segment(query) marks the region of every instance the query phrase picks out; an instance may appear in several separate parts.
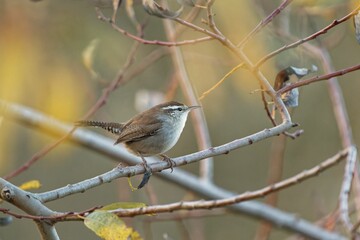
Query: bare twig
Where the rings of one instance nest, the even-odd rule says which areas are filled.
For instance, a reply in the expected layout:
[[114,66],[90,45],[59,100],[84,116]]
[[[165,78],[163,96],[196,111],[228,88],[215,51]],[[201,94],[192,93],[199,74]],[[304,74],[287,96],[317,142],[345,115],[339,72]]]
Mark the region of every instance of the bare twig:
[[217,88],[230,76],[236,71],[244,66],[244,63],[241,63],[239,64],[233,68],[220,79],[216,84],[206,91],[198,98],[200,101],[202,100],[209,94]]
[[123,35],[132,39],[140,43],[145,44],[155,45],[171,47],[173,46],[190,45],[203,42],[206,41],[213,40],[214,38],[210,36],[200,38],[191,40],[188,40],[176,42],[163,41],[155,40],[148,40],[136,35],[130,33],[121,28],[114,22],[110,18],[106,18],[103,14],[99,14],[99,11],[98,14],[98,18],[103,21],[108,23],[111,24],[112,28]]
[[248,41],[264,27],[273,20],[276,16],[280,14],[282,10],[286,8],[293,0],[284,0],[276,9],[258,24],[245,38],[241,40],[241,42],[236,46],[242,48]]
[[322,29],[311,35],[305,38],[299,40],[291,44],[286,45],[276,50],[264,57],[255,64],[255,67],[258,68],[269,59],[282,52],[289,49],[294,48],[306,42],[314,39],[323,34],[327,33],[327,31],[343,22],[345,22],[356,14],[360,8],[360,5],[357,7],[352,11],[341,19],[335,20],[330,24]]
[[[357,151],[352,135],[352,131],[350,125],[345,102],[342,95],[342,91],[339,85],[338,81],[336,77],[329,79],[328,84],[329,90],[329,94],[332,102],[334,114],[336,119],[343,147],[346,148],[350,148],[345,167],[344,172],[344,176],[342,185],[341,190],[339,196],[339,202],[340,216],[342,221],[347,228],[350,233],[354,229],[349,216],[349,208],[348,203],[352,185],[354,173],[356,170]],[[325,72],[330,72],[334,71],[331,62],[329,54],[327,50],[322,48],[317,52],[320,52],[319,57],[321,57],[324,66]],[[356,177],[355,183],[359,186],[359,181]],[[359,197],[359,193],[357,189],[355,197]],[[356,201],[358,209],[360,207]]]
[[111,212],[116,212],[119,216],[124,217],[132,217],[138,215],[150,214],[166,212],[170,212],[180,210],[208,209],[222,207],[230,205],[251,199],[262,197],[279,190],[295,185],[304,180],[317,175],[322,172],[328,168],[337,164],[347,156],[352,149],[345,149],[336,154],[332,157],[327,159],[318,165],[308,170],[303,171],[297,175],[255,191],[248,192],[235,196],[228,198],[215,200],[203,201],[180,202],[169,204],[145,207],[133,209],[124,209],[114,210]]
[[357,155],[357,151],[356,147],[351,147],[349,151],[349,156],[348,154],[347,160],[344,171],[343,184],[342,182],[341,190],[339,196],[339,203],[340,215],[341,219],[346,227],[351,232],[353,228],[353,224],[351,222],[349,215],[349,207],[348,205],[349,197],[351,190],[351,186],[355,170]]
[[276,93],[280,95],[291,90],[292,89],[307,85],[316,82],[326,80],[328,80],[334,77],[341,76],[351,72],[356,71],[360,69],[360,64],[345,68],[337,71],[322,75],[313,77],[305,80],[299,81],[283,88]]
[[212,7],[215,2],[215,0],[209,0],[206,5],[207,15],[208,20],[208,24],[210,28],[212,31],[220,36],[223,36],[219,29],[217,27],[214,20],[214,15],[212,9]]
[[[334,71],[328,51],[326,49],[317,47],[307,43],[302,45],[307,51],[321,60],[324,69],[327,74],[321,76],[317,76],[304,81],[305,84],[309,84],[314,81],[327,80],[329,88],[329,94],[332,101],[334,112],[342,142],[343,148],[350,148],[347,158],[343,182],[339,196],[339,201],[340,215],[343,222],[349,232],[353,231],[354,227],[351,222],[349,216],[349,212],[348,201],[354,172],[356,168],[357,151],[353,141],[352,134],[345,103],[343,98],[341,89],[339,85],[336,77],[355,70],[359,69],[359,66],[355,66],[337,71]],[[358,178],[355,179],[356,186],[359,186]],[[359,196],[358,188],[356,188],[356,196]],[[359,208],[357,201],[356,207]]]
[[[328,168],[337,164],[349,154],[349,148],[341,151],[332,157],[324,161],[318,165],[308,170],[302,172],[292,177],[258,190],[241,194],[235,196],[222,199],[205,201],[201,200],[202,201],[180,202],[139,208],[129,209],[120,209],[111,211],[122,217],[131,217],[141,215],[176,211],[181,210],[209,209],[223,207],[251,199],[262,197],[274,192],[294,185],[308,178],[316,176]],[[73,219],[75,214],[69,213],[59,214],[56,216],[43,216],[42,220],[47,219],[55,221],[63,221],[70,218]],[[343,239],[342,237],[332,234],[322,233],[318,232],[318,237],[322,235],[321,239]],[[37,198],[42,195],[36,194]],[[90,212],[87,210],[82,213]],[[29,216],[26,218],[34,218]]]

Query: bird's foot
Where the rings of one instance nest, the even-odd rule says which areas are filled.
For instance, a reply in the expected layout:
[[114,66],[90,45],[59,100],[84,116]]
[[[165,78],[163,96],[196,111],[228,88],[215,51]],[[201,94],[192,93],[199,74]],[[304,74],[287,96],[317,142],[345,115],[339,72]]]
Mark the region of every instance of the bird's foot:
[[163,159],[163,160],[169,163],[171,171],[172,174],[173,171],[173,167],[176,167],[176,163],[170,158],[167,156],[163,154],[159,155],[164,158]]

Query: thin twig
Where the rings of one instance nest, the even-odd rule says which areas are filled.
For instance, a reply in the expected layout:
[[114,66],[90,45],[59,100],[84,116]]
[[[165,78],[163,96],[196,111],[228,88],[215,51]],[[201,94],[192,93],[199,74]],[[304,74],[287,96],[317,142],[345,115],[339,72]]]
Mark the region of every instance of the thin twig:
[[[329,89],[329,94],[332,102],[333,108],[334,113],[341,139],[343,148],[350,148],[352,152],[349,152],[344,170],[344,175],[342,184],[341,189],[339,195],[339,202],[340,216],[342,221],[347,228],[350,233],[352,232],[353,228],[353,224],[351,223],[348,203],[352,184],[358,156],[357,151],[352,135],[352,131],[350,125],[349,119],[346,108],[346,105],[343,97],[341,88],[336,77],[334,77],[327,81]],[[325,71],[326,72],[330,72],[334,71],[331,62],[329,54],[327,49],[322,48],[317,52],[320,52],[319,57],[321,57]],[[359,192],[357,188],[354,188],[355,192],[355,198],[359,196]],[[359,180],[357,176],[354,185],[359,186]],[[359,208],[358,202],[356,201],[356,207]]]
[[331,167],[337,164],[341,161],[350,153],[351,149],[346,149],[341,151],[312,168],[304,171],[294,176],[274,184],[268,186],[258,190],[244,193],[236,196],[224,199],[204,201],[178,202],[176,203],[152,206],[134,209],[128,209],[114,210],[119,216],[124,217],[132,217],[138,215],[151,214],[181,210],[208,209],[222,207],[230,205],[251,199],[263,197],[269,194],[297,184],[302,181],[311,177],[317,176],[318,174]]
[[238,47],[243,48],[246,43],[256,34],[269,23],[278,15],[282,12],[281,11],[285,9],[293,0],[284,0],[277,8],[264,19],[243,39],[240,42],[237,46]]
[[[139,215],[156,214],[181,210],[210,209],[228,206],[240,202],[263,197],[267,195],[300,183],[301,182],[312,177],[316,176],[327,169],[339,163],[350,153],[351,149],[344,149],[333,156],[329,158],[312,168],[301,172],[291,177],[276,183],[267,186],[258,190],[246,192],[232,197],[222,199],[203,201],[205,200],[195,201],[179,202],[168,204],[155,205],[151,206],[129,209],[122,209],[110,210],[121,217],[133,217]],[[42,216],[42,219],[56,219],[61,221],[68,216],[78,215],[78,213],[65,213],[63,214],[59,214],[55,216]],[[81,212],[86,214],[90,211],[88,210]],[[37,194],[35,195],[41,198],[42,194]],[[31,219],[34,217],[26,217]],[[93,210],[98,208],[92,208]]]
[[[259,70],[250,60],[246,54],[242,50],[238,48],[227,38],[220,32],[213,21],[212,14],[210,19],[212,21],[213,29],[216,29],[217,34],[206,29],[202,28],[178,18],[173,19],[173,20],[190,28],[208,35],[216,39],[242,60],[247,68],[252,71],[253,74],[259,82],[261,86],[263,86],[265,91],[273,98],[275,104],[276,104],[282,118],[283,122],[291,122],[291,118],[283,102],[280,97],[276,95],[276,93],[266,78]],[[210,1],[210,6],[214,2]]]
[[[263,130],[240,139],[236,139],[230,142],[214,147],[194,153],[172,159],[177,166],[185,165],[191,163],[198,162],[199,160],[223,154],[227,154],[232,151],[241,147],[251,145],[257,142],[270,137],[275,136],[291,128],[293,124],[285,122],[272,128]],[[116,168],[106,173],[85,181],[73,185],[69,185],[63,188],[39,195],[39,199],[43,201],[49,201],[64,197],[75,193],[83,191],[113,180],[119,177],[138,175],[144,173],[145,169],[142,165],[122,168]],[[15,104],[11,104],[4,101],[0,101],[0,113],[6,117],[10,117],[17,120],[32,126],[42,127],[41,129],[49,133],[54,133],[61,134],[71,127],[62,123],[23,106]],[[134,156],[126,151],[124,147],[113,147],[113,140],[84,129],[78,129],[71,137],[73,141],[77,141],[84,145],[87,145],[93,149],[111,156],[115,156],[125,162],[132,165],[140,162],[138,157]],[[151,168],[154,173],[170,167],[168,163],[163,161],[155,161],[155,158],[147,158]]]
[[276,50],[264,57],[255,64],[255,67],[258,68],[264,63],[271,58],[286,50],[297,47],[298,46],[306,42],[314,39],[323,34],[327,33],[327,31],[343,22],[344,22],[351,18],[357,13],[360,8],[360,5],[357,7],[352,11],[341,19],[335,20],[330,24],[322,29],[311,35],[305,38],[299,40],[291,44],[286,45]]
[[113,29],[127,37],[131,38],[131,39],[143,44],[155,45],[164,46],[170,47],[175,46],[190,45],[207,41],[213,40],[214,38],[210,36],[200,38],[191,40],[187,40],[176,42],[163,41],[155,40],[148,40],[136,35],[132,34],[121,28],[114,22],[109,18],[106,18],[103,14],[99,14],[99,11],[98,13],[98,18],[103,21],[108,23],[111,24],[111,25]]
[[356,65],[346,68],[330,73],[318,76],[313,77],[308,79],[296,82],[281,89],[276,93],[279,95],[280,95],[291,90],[295,88],[301,87],[315,82],[326,80],[328,80],[334,77],[341,76],[351,72],[356,71],[360,69],[360,64]]
[[211,30],[215,33],[220,36],[224,36],[223,35],[219,29],[217,27],[214,20],[214,15],[212,9],[212,7],[215,2],[215,0],[209,0],[206,5],[207,15],[208,20],[208,24]]
[[209,89],[204,92],[198,99],[200,101],[202,100],[209,94],[217,88],[229,77],[236,71],[244,66],[244,63],[241,63],[239,64],[233,68],[227,73],[214,85]]

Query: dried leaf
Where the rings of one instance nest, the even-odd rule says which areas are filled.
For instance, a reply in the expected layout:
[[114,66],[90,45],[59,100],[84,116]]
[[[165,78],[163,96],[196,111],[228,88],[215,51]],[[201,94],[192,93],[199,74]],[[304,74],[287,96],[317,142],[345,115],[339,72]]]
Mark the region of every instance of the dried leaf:
[[[285,106],[290,107],[296,107],[298,106],[299,92],[298,88],[294,88],[289,91],[282,94],[281,97],[285,105]],[[288,82],[286,83],[285,83],[283,87],[290,85],[292,84]]]
[[[304,76],[308,75],[310,73],[317,71],[317,68],[314,64],[311,69],[303,68],[298,68],[291,66],[288,67],[282,70],[277,74],[276,79],[274,85],[274,90],[277,91],[283,88],[284,87],[291,85],[290,78],[291,74],[297,76],[297,81]],[[299,92],[298,88],[294,88],[289,91],[282,94],[281,97],[284,103],[287,107],[297,107],[298,105]]]
[[143,187],[147,184],[152,174],[151,171],[146,171],[144,175],[143,174],[143,178],[139,185],[138,185],[137,189],[141,189]]
[[300,78],[318,70],[317,66],[314,65],[313,64],[311,69],[303,68],[298,68],[291,66],[290,67],[292,70],[294,75],[295,74],[300,80]]
[[33,180],[26,182],[20,185],[19,188],[21,188],[23,190],[38,189],[41,187],[41,183],[37,180]]
[[168,18],[173,19],[171,18],[176,18],[180,15],[183,10],[183,6],[181,6],[181,8],[175,12],[171,11],[168,9],[164,8],[157,3],[153,0],[143,0],[142,3],[144,8],[148,14],[160,17],[161,18]]

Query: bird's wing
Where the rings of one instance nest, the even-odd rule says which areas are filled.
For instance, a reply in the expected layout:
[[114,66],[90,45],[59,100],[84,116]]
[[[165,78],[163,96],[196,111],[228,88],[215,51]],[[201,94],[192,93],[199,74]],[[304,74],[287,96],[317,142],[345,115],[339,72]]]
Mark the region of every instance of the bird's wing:
[[114,144],[115,145],[121,142],[134,142],[139,141],[145,138],[156,134],[161,127],[161,123],[155,123],[144,125],[138,125],[133,123],[124,127],[117,140]]

